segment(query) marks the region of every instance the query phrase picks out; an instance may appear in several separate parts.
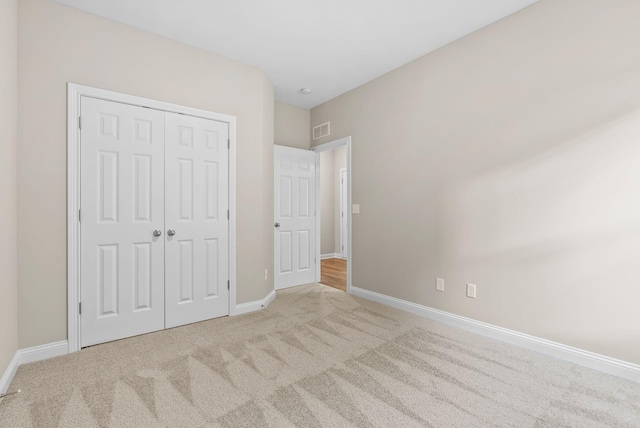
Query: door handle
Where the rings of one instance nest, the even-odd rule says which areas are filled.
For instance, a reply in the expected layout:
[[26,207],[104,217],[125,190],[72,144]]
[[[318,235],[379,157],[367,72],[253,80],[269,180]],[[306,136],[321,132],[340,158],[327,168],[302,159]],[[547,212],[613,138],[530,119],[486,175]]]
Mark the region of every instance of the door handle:
[[170,236],[174,236],[176,232],[175,231],[174,229],[170,229],[167,231],[167,235]]
[[280,227],[280,223],[277,222],[274,224],[275,228],[279,228]]
[[154,237],[158,237],[161,236],[162,233],[161,230],[157,229],[153,231],[153,235]]

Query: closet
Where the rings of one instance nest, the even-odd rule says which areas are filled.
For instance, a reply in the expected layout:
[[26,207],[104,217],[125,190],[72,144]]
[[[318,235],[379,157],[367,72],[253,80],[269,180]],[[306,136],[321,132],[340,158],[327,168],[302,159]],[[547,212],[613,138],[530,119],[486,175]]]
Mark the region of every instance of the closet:
[[81,346],[87,346],[222,316],[229,314],[229,124],[218,121],[82,96],[80,102],[80,260]]

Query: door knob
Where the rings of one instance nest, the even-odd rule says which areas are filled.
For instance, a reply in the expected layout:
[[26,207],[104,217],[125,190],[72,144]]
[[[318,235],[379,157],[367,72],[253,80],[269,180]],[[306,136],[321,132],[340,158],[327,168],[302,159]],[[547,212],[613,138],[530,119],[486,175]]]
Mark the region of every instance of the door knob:
[[167,235],[170,236],[174,236],[176,232],[175,231],[174,229],[170,229],[167,231]]
[[281,227],[280,226],[280,223],[277,222],[273,225],[277,228]]
[[161,236],[161,230],[157,229],[153,231],[153,236],[157,237]]

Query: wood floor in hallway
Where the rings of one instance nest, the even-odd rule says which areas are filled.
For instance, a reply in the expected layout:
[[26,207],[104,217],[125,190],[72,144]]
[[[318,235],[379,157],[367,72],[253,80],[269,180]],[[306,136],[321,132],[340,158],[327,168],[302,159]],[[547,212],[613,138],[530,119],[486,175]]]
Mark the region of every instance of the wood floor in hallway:
[[346,291],[347,277],[347,263],[346,259],[336,258],[327,259],[321,260],[321,283],[328,286],[344,291]]

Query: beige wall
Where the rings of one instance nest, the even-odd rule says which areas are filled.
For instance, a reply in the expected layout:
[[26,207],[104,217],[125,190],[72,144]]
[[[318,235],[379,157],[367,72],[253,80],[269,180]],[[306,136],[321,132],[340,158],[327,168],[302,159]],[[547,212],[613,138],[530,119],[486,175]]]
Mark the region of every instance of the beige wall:
[[[262,196],[262,214],[253,213],[257,223],[264,224],[262,236],[262,252],[261,256],[263,269],[262,273],[264,276],[264,269],[268,269],[267,281],[262,275],[262,287],[253,290],[247,287],[246,301],[256,300],[252,296],[257,294],[264,297],[274,289],[273,273],[274,257],[274,231],[273,227],[274,205],[274,124],[274,87],[267,75],[263,73],[263,128],[262,149],[263,157],[262,162],[263,170],[261,182],[263,187]],[[238,272],[243,269],[243,265],[238,264]],[[250,209],[251,205],[247,205],[246,209]],[[245,189],[250,194],[250,189]]]
[[[361,213],[353,216],[353,285],[635,363],[640,363],[640,270],[637,265],[640,252],[640,72],[640,2],[633,0],[608,1],[594,0],[542,1],[311,110],[311,126],[331,120],[333,139],[352,135],[353,202],[360,204]],[[478,284],[478,299],[465,298],[466,282]],[[446,279],[445,293],[435,292],[435,277]]]
[[24,0],[19,2],[19,140],[18,157],[19,269],[19,344],[22,348],[66,339],[66,84],[71,82],[237,116],[237,303],[262,299],[272,288],[272,280],[264,281],[264,269],[272,266],[272,190],[264,183],[273,183],[273,87],[262,71],[179,43],[76,10],[48,0]]
[[339,229],[339,223],[335,224],[335,181],[333,176],[334,170],[334,151],[325,151],[320,153],[320,189],[321,235],[321,254],[324,255],[335,253],[335,231],[336,225]]
[[334,252],[340,254],[341,254],[341,214],[340,207],[341,209],[340,200],[340,170],[343,168],[347,168],[347,146],[343,146],[336,149],[332,150],[333,156],[333,167],[332,178],[334,190],[333,212],[335,228],[334,231]]
[[341,253],[340,226],[340,168],[347,168],[347,148],[344,146],[328,151],[320,152],[320,165],[321,195],[320,199],[321,209],[321,254],[326,255],[326,254]]
[[310,149],[310,110],[281,102],[275,101],[275,144],[285,146],[303,149]]
[[17,0],[0,0],[0,95],[0,165],[0,225],[2,225],[2,236],[0,240],[0,378],[4,372],[17,349],[18,337],[17,272],[17,204],[16,164],[17,138]]

